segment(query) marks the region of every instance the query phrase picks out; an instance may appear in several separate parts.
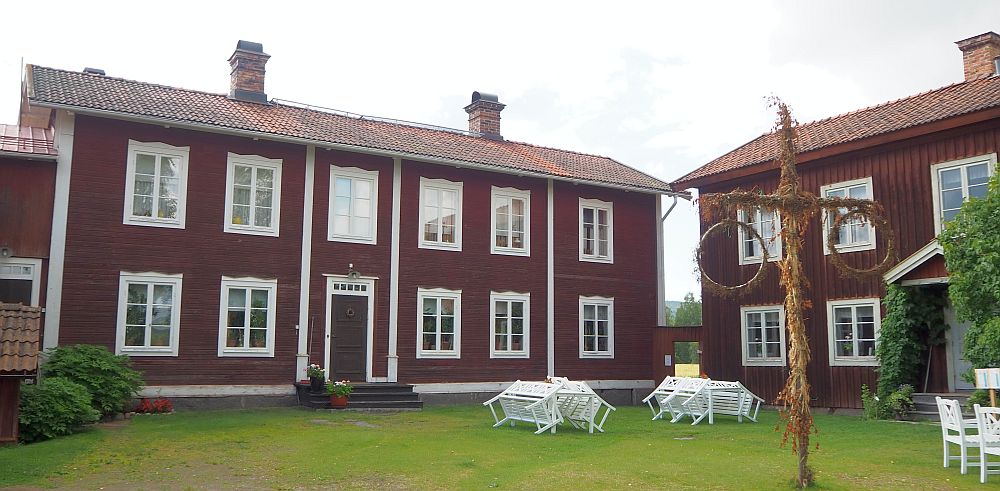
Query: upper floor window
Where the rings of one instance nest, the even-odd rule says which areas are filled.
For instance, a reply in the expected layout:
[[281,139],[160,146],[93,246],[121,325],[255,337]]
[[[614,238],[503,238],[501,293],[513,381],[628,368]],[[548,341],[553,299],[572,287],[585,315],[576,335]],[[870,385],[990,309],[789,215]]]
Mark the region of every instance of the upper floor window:
[[496,254],[521,255],[529,255],[529,218],[530,192],[509,188],[503,188],[493,187],[491,191],[492,211],[492,226],[493,240],[491,244],[491,253]]
[[529,358],[529,304],[530,296],[526,294],[492,292],[490,298],[491,303],[492,335],[492,341],[490,353],[492,358]]
[[370,171],[352,167],[331,166],[328,235],[328,240],[334,241],[376,244],[377,228],[378,171]]
[[[875,229],[865,220],[858,217],[841,220],[840,231],[835,243],[839,252],[870,250],[875,248]],[[821,196],[831,198],[872,199],[872,177],[865,178],[828,185],[821,187]],[[827,248],[827,237],[832,228],[833,214],[828,214],[824,216],[823,238],[824,250],[826,254],[831,253]],[[840,209],[841,214],[847,213],[848,209]]]
[[[767,249],[770,261],[778,261],[781,256],[781,243],[780,232],[781,228],[780,217],[774,210],[762,210],[758,208],[749,213],[744,211],[739,211],[739,220],[748,224],[762,237]],[[740,264],[750,264],[762,262],[763,254],[761,243],[757,239],[740,227],[738,234],[739,238]]]
[[875,353],[880,324],[880,299],[876,298],[828,301],[827,312],[831,366],[878,365]]
[[279,230],[281,173],[282,160],[229,153],[227,178],[225,231],[258,235],[278,236]]
[[613,203],[598,200],[579,198],[580,242],[579,260],[583,261],[613,263]]
[[936,164],[931,166],[936,231],[942,230],[944,222],[951,220],[958,212],[964,202],[971,198],[978,198],[986,196],[988,189],[988,181],[995,171],[997,160],[996,153],[981,156]]
[[277,279],[237,278],[223,277],[221,284],[220,329],[218,356],[244,356],[273,357],[275,328]]
[[581,296],[579,305],[580,335],[580,358],[614,358],[614,299],[605,297],[589,297]]
[[780,304],[771,306],[749,307],[741,307],[741,329],[743,365],[785,366],[785,331],[784,308]]
[[161,143],[147,143],[129,140],[127,162],[123,224],[176,228],[185,228],[185,217],[189,147],[177,147]]
[[149,356],[177,356],[178,350],[182,274],[173,275],[154,273],[130,273],[122,272],[120,276],[116,344],[116,352],[122,354]]
[[417,318],[418,329],[417,336],[417,358],[460,358],[461,320],[461,290],[431,289],[425,289],[419,288],[417,294],[417,303],[418,307]]
[[461,230],[462,226],[462,183],[436,179],[421,178],[420,191],[420,233],[418,246],[422,248],[454,250],[461,250],[462,246]]

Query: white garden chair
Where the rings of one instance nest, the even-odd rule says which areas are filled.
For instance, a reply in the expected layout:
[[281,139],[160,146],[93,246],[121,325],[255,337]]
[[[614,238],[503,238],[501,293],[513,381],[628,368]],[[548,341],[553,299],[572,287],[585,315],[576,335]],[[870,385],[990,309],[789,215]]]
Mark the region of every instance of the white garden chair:
[[1000,474],[1000,469],[990,470],[987,455],[1000,456],[1000,408],[990,407],[982,407],[977,404],[974,407],[979,431],[978,436],[980,451],[980,477],[981,483],[987,483],[987,474]]
[[[517,421],[531,423],[536,425],[535,434],[540,434],[546,431],[556,432],[556,426],[564,420],[558,408],[556,396],[562,384],[541,382],[526,382],[518,380],[498,395],[482,404],[489,407],[496,423],[493,427],[498,427],[508,422],[513,427]],[[499,417],[495,405],[499,405],[504,418]]]
[[572,426],[579,429],[587,429],[589,433],[593,433],[595,429],[603,433],[603,425],[611,412],[617,409],[605,401],[584,381],[573,381],[563,377],[550,377],[551,382],[561,385],[556,397],[559,410],[565,420],[569,421]]
[[749,390],[738,381],[734,382],[709,380],[707,387],[710,396],[708,402],[709,423],[714,425],[714,415],[719,414],[736,416],[741,423],[745,417],[755,423],[761,405],[764,401]]
[[[966,474],[969,466],[979,466],[981,461],[974,460],[970,461],[969,448],[980,446],[979,438],[975,431],[978,427],[976,419],[962,419],[961,404],[956,400],[944,399],[938,396],[936,400],[939,412],[943,443],[943,467],[950,467],[950,460],[960,460],[960,474]],[[950,456],[950,444],[959,445],[959,456]]]
[[664,401],[673,394],[678,384],[686,378],[680,377],[667,376],[642,402],[647,404],[650,408],[653,414],[652,420],[661,419],[669,410]]

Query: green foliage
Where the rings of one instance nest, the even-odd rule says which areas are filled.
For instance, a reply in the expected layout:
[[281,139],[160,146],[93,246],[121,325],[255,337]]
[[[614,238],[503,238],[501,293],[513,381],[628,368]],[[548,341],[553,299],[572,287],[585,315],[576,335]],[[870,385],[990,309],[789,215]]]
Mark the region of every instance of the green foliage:
[[861,395],[863,406],[863,418],[867,420],[873,420],[884,419],[883,407],[880,402],[880,398],[871,392],[867,385],[863,383],[861,390]]
[[883,399],[904,384],[916,385],[919,381],[921,370],[926,358],[928,345],[935,345],[944,342],[943,332],[949,327],[944,321],[942,308],[946,305],[943,296],[919,287],[904,287],[896,285],[889,285],[883,304],[886,310],[886,314],[882,321],[876,353],[880,365],[878,369],[879,375],[877,394]]
[[914,404],[912,398],[914,390],[912,386],[908,384],[903,384],[890,391],[886,396],[881,397],[871,392],[867,385],[862,385],[861,395],[863,406],[863,418],[868,420],[885,419],[892,417],[898,419],[902,419],[914,409]]
[[689,292],[685,295],[684,300],[677,310],[674,314],[673,325],[680,326],[700,326],[702,323],[702,304],[700,300],[696,300],[693,294]]
[[101,413],[91,407],[91,396],[85,387],[65,378],[59,377],[48,377],[40,384],[22,384],[19,419],[20,423],[20,439],[27,443],[44,440],[71,433],[83,425],[97,421]]
[[980,389],[974,391],[968,398],[966,402],[966,408],[972,411],[976,403],[982,406],[990,406],[991,404],[988,390]]
[[679,341],[674,343],[674,362],[678,364],[699,364],[700,362],[699,350],[700,342]]
[[129,357],[122,355],[115,355],[102,346],[89,345],[60,346],[47,352],[48,358],[42,366],[42,372],[45,377],[64,377],[83,386],[91,394],[93,407],[105,416],[124,411],[129,408],[132,399],[143,384],[141,373],[131,368]]

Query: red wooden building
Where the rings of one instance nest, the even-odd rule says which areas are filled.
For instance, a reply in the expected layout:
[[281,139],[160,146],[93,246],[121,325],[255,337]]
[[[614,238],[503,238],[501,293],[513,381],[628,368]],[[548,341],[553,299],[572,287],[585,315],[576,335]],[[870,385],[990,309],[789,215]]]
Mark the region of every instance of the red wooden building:
[[21,120],[51,120],[58,152],[44,332],[44,346],[96,342],[131,357],[150,385],[145,393],[176,397],[290,394],[310,361],[330,367],[334,379],[415,384],[422,393],[490,392],[515,379],[540,379],[552,374],[596,381],[598,388],[641,392],[652,385],[650,338],[662,305],[661,195],[675,195],[668,184],[609,158],[508,141],[501,134],[498,97],[475,92],[468,107],[469,129],[460,131],[367,117],[269,99],[264,91],[264,66],[269,57],[259,44],[241,41],[230,59],[233,80],[228,94],[208,93],[110,77],[99,70],[70,71],[27,65]]
[[[886,282],[908,285],[935,285],[943,296],[947,275],[935,238],[943,222],[951,218],[964,200],[984,194],[988,178],[995,172],[1000,135],[1000,77],[996,77],[1000,37],[992,32],[957,42],[965,61],[965,81],[946,87],[798,127],[799,171],[803,188],[818,195],[877,199],[885,207],[903,260],[882,278],[859,280],[840,277],[827,258],[824,217],[814,218],[805,242],[804,265],[812,286],[808,293],[813,305],[806,318],[812,356],[809,372],[815,406],[861,408],[860,386],[876,384],[876,347]],[[787,377],[786,348],[782,293],[773,274],[771,283],[744,297],[729,300],[704,291],[703,369],[714,378],[737,379],[762,396],[773,401]],[[762,136],[722,156],[672,183],[675,189],[697,188],[700,193],[724,192],[739,188],[773,192],[780,174],[774,162],[778,141],[774,133]],[[735,232],[716,236],[707,243],[705,268],[712,277],[725,284],[738,284],[750,278],[761,264],[761,245]],[[951,321],[947,346],[932,351],[928,378],[917,390],[941,392],[970,388],[960,375],[969,366],[960,356],[964,329],[948,308],[945,313]],[[871,267],[885,255],[883,236],[861,221],[843,227],[837,248],[853,267]],[[740,218],[762,233],[775,260],[782,250],[775,217],[759,212]],[[712,224],[702,221],[702,233]]]

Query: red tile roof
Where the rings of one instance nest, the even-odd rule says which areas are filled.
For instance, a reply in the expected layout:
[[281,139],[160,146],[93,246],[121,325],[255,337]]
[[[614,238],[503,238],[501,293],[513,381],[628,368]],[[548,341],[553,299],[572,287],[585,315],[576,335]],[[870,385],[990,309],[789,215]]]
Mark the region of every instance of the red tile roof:
[[55,157],[57,152],[54,146],[54,136],[51,129],[35,128],[0,124],[0,153],[9,153],[24,154],[32,156],[48,156]]
[[236,101],[222,94],[214,94],[110,77],[28,65],[28,95],[31,103],[47,107],[67,107],[82,112],[107,112],[161,121],[168,121],[307,140],[319,144],[343,145],[358,150],[382,151],[420,158],[491,168],[501,171],[530,173],[652,192],[671,192],[669,184],[609,158],[509,141],[496,141],[475,135],[396,122],[337,113],[273,101],[269,105]]
[[[888,133],[1000,106],[1000,77],[991,77],[959,83],[898,100],[797,126],[799,152],[806,152]],[[676,189],[685,189],[687,182],[724,173],[775,159],[777,155],[777,138],[775,133],[767,133],[741,146],[676,180],[672,183]]]
[[37,358],[39,347],[41,309],[37,307],[27,307],[20,304],[8,304],[0,303],[0,373],[21,372],[33,372],[37,367]]

